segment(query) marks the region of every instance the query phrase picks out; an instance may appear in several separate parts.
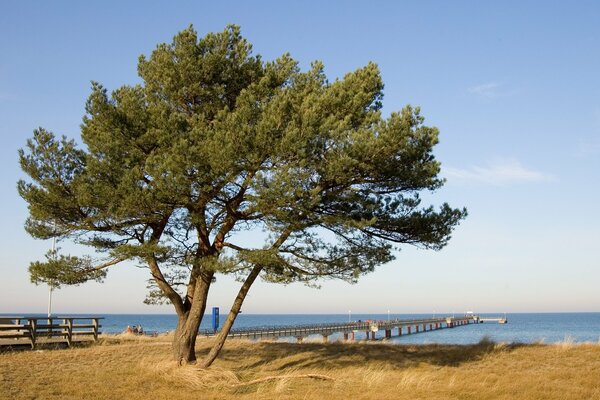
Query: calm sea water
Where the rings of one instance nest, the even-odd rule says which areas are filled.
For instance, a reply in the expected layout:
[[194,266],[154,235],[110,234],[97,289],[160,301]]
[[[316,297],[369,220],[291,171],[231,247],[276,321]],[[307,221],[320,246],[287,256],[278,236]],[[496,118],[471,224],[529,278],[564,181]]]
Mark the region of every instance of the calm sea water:
[[[476,343],[484,337],[500,342],[513,342],[530,343],[543,340],[547,344],[566,340],[600,342],[600,313],[516,313],[506,315],[509,324],[487,323],[477,324],[392,338],[392,342],[418,344],[436,343],[455,344],[465,344]],[[105,314],[102,323],[102,332],[113,333],[120,333],[129,325],[142,325],[147,332],[165,332],[174,330],[177,319],[175,315],[153,314]],[[335,322],[348,322],[349,316],[337,314],[294,314],[280,315],[240,314],[236,321],[235,327],[282,326]],[[352,314],[352,320],[387,320],[388,314]],[[432,314],[390,314],[390,318],[429,318]],[[210,329],[211,315],[206,314],[200,329]],[[364,339],[364,333],[357,332],[356,339]],[[479,314],[483,316],[502,316],[505,314]],[[221,314],[221,322],[227,316]],[[448,316],[445,314],[437,314],[436,316]],[[382,336],[384,332],[379,332],[378,337]],[[335,335],[329,339],[336,340]]]

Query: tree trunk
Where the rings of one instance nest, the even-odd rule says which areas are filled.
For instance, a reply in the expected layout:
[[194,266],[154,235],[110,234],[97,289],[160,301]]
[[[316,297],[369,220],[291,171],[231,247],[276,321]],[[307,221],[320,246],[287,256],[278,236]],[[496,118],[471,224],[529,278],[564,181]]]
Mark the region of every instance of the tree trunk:
[[172,348],[174,360],[178,362],[180,365],[194,363],[196,359],[195,354],[195,338],[197,334],[197,327],[195,332],[187,323],[189,313],[179,317],[172,344]]
[[193,296],[188,310],[178,316],[178,322],[172,345],[173,357],[180,365],[187,364],[195,364],[196,360],[195,349],[195,345],[199,327],[206,308],[206,302],[213,273],[206,274],[196,281]]
[[218,335],[214,344],[207,356],[202,361],[200,365],[203,368],[207,368],[212,364],[219,354],[233,325],[236,318],[240,311],[242,305],[251,286],[263,268],[260,266],[255,266],[247,277],[239,291],[226,320],[221,330]]

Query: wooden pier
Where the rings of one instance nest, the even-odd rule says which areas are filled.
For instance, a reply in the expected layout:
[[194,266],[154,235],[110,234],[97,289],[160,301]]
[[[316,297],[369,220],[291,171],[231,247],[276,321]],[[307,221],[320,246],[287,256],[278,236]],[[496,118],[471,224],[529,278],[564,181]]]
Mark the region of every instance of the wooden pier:
[[[450,328],[479,323],[480,317],[473,314],[461,317],[436,317],[421,319],[400,319],[369,321],[363,321],[343,323],[318,324],[274,327],[263,327],[232,329],[228,336],[229,338],[272,339],[284,337],[295,337],[300,343],[306,337],[312,335],[322,335],[324,341],[328,341],[329,336],[338,333],[343,334],[344,340],[353,340],[358,339],[358,334],[367,340],[375,340],[378,331],[384,332],[382,339],[388,339],[394,336],[400,336],[426,332],[441,329]],[[204,331],[200,334],[207,336],[215,336],[213,331]]]
[[38,345],[43,345],[64,343],[69,346],[76,342],[89,341],[97,341],[100,334],[100,321],[103,317],[79,316],[75,317],[67,316],[45,317],[0,316],[0,346],[11,346],[11,347],[28,345],[34,348]]

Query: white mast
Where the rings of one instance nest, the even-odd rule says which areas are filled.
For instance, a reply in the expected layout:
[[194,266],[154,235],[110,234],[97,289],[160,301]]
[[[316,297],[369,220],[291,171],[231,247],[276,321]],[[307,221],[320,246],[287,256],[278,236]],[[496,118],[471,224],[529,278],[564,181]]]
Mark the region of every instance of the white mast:
[[[52,300],[52,295],[53,289],[54,287],[49,282],[48,286],[49,286],[48,306],[47,316],[51,318]],[[57,238],[53,237],[52,244],[52,257],[56,256],[55,255],[54,253],[56,250],[56,239]]]

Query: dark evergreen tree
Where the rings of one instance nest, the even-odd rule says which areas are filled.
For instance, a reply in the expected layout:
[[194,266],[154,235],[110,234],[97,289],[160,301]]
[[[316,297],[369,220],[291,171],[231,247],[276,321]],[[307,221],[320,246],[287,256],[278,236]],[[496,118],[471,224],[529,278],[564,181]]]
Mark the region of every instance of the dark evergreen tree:
[[[211,283],[216,274],[236,274],[243,282],[214,347],[201,365],[208,367],[218,354],[250,288],[258,276],[277,283],[308,282],[323,278],[340,278],[354,283],[360,276],[393,259],[393,244],[410,244],[436,250],[445,246],[453,229],[466,214],[465,209],[422,207],[418,192],[437,190],[443,183],[432,150],[438,139],[438,129],[424,125],[418,109],[408,106],[384,119],[381,114],[383,84],[377,66],[371,63],[330,83],[318,61],[303,73],[288,54],[268,63],[251,53],[251,47],[235,25],[223,30],[200,39],[191,27],[176,35],[171,44],[160,44],[149,57],[140,57],[138,71],[144,83],[134,86],[123,86],[109,94],[99,83],[93,83],[81,129],[83,147],[40,128],[20,153],[21,167],[31,179],[18,182],[19,193],[30,205],[26,229],[35,239],[68,238],[95,249],[107,257],[100,265],[93,265],[88,258],[57,257],[31,265],[36,277],[64,277],[63,283],[79,283],[87,278],[100,279],[104,268],[131,259],[149,267],[152,286],[147,302],[170,301],[179,317],[173,344],[173,357],[181,363],[195,362],[195,341]],[[264,247],[251,248],[236,240],[237,231],[266,231]]]

